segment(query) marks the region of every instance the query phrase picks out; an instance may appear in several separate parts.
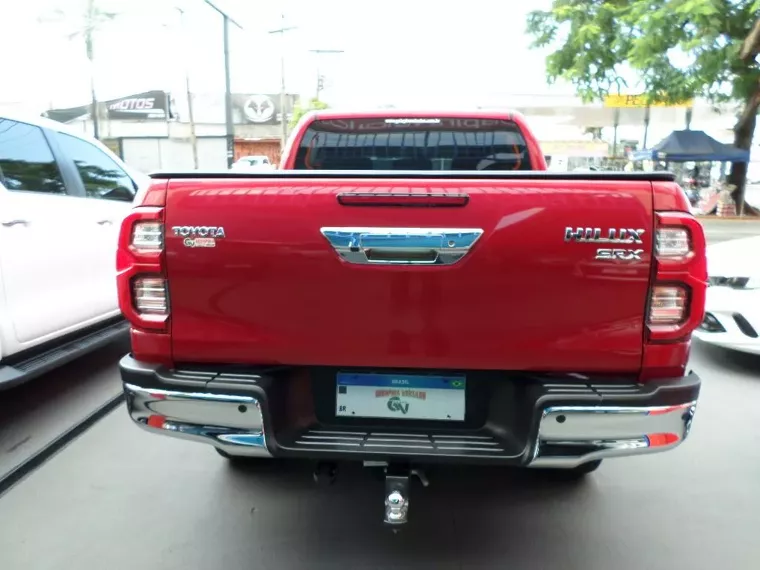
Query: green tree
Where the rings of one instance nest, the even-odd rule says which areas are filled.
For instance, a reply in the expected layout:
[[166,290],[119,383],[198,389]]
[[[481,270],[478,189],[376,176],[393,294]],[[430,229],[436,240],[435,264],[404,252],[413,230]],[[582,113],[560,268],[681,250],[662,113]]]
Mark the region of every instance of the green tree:
[[300,102],[296,105],[293,111],[290,123],[290,129],[294,128],[303,116],[309,112],[315,110],[321,110],[329,108],[327,104],[316,98],[311,98],[306,106],[303,106]]
[[[626,84],[622,77],[625,64],[640,76],[649,102],[675,103],[701,96],[715,103],[733,101],[742,104],[734,129],[734,144],[741,149],[750,149],[760,106],[760,69],[754,58],[760,50],[756,21],[760,18],[760,0],[554,0],[551,10],[530,12],[526,28],[533,37],[533,47],[553,49],[546,61],[548,82],[552,83],[559,79],[569,80],[585,101],[600,99],[611,92],[618,93]],[[734,163],[729,181],[737,186],[735,196],[738,207],[742,209],[747,168],[746,163]]]

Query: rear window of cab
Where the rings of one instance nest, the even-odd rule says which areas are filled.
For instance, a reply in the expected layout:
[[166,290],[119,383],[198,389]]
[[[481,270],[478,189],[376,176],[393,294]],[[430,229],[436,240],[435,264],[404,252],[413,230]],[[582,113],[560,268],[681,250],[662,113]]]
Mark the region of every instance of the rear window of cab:
[[524,137],[516,124],[511,120],[472,118],[383,118],[317,120],[308,125],[297,151],[294,170],[439,170],[470,171],[485,170],[531,170],[532,166]]

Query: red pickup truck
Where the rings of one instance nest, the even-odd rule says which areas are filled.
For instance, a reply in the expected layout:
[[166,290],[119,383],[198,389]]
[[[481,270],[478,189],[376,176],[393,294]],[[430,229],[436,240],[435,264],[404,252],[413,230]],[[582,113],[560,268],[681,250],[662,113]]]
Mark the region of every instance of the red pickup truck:
[[332,481],[339,461],[357,461],[386,470],[385,523],[396,525],[407,521],[410,476],[424,478],[423,465],[439,462],[513,465],[581,476],[597,469],[602,459],[671,450],[688,435],[700,391],[700,378],[686,370],[692,332],[702,322],[707,279],[704,232],[670,173],[550,173],[535,137],[518,113],[405,113],[389,110],[357,115],[323,111],[306,116],[292,133],[278,172],[158,173],[122,225],[117,265],[120,307],[131,324],[132,351],[120,363],[129,414],[136,423],[150,431],[213,445],[224,458],[301,458],[316,461],[318,479]]

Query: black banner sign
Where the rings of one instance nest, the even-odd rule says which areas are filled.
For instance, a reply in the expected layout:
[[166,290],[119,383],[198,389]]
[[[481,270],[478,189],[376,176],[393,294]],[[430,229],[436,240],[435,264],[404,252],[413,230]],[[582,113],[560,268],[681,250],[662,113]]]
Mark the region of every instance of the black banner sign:
[[104,102],[106,109],[108,118],[113,119],[129,119],[133,118],[144,119],[165,119],[170,116],[169,103],[169,99],[167,93],[160,91],[149,91]]
[[[113,119],[165,120],[172,117],[169,95],[163,91],[148,91],[98,103],[99,105],[99,113]],[[46,117],[60,122],[67,123],[77,119],[90,118],[91,104],[60,109],[51,109],[41,114]]]

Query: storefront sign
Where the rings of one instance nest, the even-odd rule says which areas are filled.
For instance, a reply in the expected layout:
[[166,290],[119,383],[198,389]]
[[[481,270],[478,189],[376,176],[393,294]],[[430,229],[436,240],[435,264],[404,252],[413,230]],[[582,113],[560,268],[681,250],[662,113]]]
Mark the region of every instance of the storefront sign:
[[[148,91],[98,103],[101,116],[105,109],[105,116],[110,119],[165,120],[172,117],[169,94],[163,91]],[[90,118],[91,104],[86,104],[81,106],[59,109],[50,109],[42,114],[46,117],[60,122],[67,123],[79,119]]]
[[656,101],[648,102],[645,94],[638,95],[609,95],[604,98],[604,106],[610,108],[635,108],[658,107],[689,107],[693,106],[693,100],[688,100],[677,103],[670,104]]

